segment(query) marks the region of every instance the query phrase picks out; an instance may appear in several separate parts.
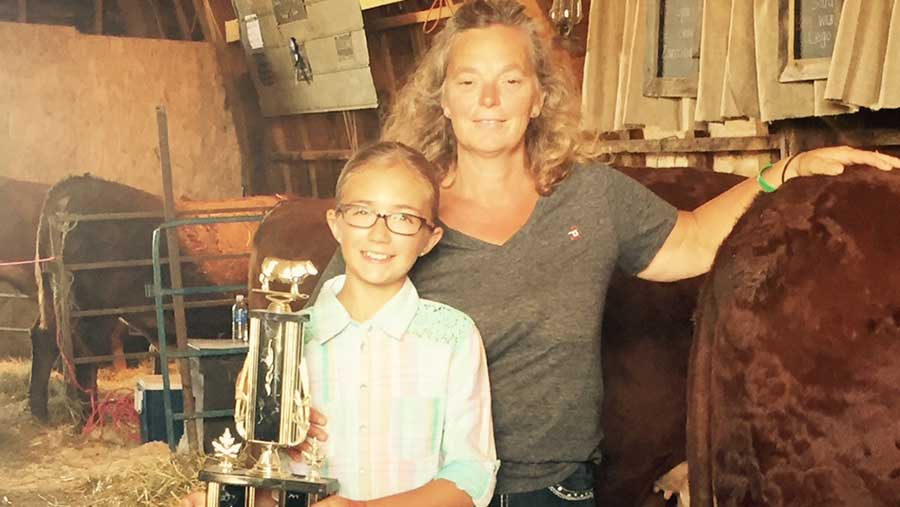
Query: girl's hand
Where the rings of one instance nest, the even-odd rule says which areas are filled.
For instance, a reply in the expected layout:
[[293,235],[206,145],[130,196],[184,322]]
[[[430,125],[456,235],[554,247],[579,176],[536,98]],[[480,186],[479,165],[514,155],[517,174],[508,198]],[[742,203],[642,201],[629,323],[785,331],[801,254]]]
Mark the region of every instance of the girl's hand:
[[294,461],[302,461],[302,451],[308,451],[311,447],[308,441],[312,438],[316,438],[321,442],[327,441],[329,435],[325,430],[325,426],[327,422],[326,416],[314,408],[310,408],[310,427],[305,441],[300,445],[296,447],[287,449],[287,452]]

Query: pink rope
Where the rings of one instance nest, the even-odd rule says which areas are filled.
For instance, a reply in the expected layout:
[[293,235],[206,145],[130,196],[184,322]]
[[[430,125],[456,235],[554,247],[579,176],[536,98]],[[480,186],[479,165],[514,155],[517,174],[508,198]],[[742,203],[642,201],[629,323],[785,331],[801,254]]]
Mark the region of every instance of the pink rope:
[[41,263],[50,261],[55,259],[55,256],[39,259],[34,260],[20,261],[0,262],[0,267],[9,266],[25,265]]

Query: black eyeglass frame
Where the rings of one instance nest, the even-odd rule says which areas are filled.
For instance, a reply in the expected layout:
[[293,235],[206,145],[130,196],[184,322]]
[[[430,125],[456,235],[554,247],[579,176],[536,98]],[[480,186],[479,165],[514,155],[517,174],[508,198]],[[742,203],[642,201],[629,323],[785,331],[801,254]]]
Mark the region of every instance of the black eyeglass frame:
[[[431,223],[424,217],[406,212],[384,213],[379,213],[365,206],[356,204],[339,204],[335,206],[335,212],[341,215],[343,220],[348,226],[360,229],[371,229],[377,223],[378,219],[382,219],[386,227],[391,233],[403,236],[413,236],[417,234],[425,227],[432,231],[436,228],[436,225]],[[388,218],[395,215],[402,215],[408,217],[412,217],[420,220],[420,224],[417,230],[411,233],[406,233],[395,231],[391,226]],[[366,210],[375,217],[370,226],[363,226],[351,224],[346,218],[344,212],[349,208],[358,208]]]

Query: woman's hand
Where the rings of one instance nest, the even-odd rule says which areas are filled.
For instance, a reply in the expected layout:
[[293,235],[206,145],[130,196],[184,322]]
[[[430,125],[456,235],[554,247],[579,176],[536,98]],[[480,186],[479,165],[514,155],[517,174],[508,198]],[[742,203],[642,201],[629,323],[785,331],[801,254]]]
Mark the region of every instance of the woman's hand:
[[312,507],[366,507],[366,502],[352,500],[336,495],[334,495],[315,503]]
[[876,152],[861,150],[845,146],[815,149],[797,154],[787,165],[784,180],[799,176],[806,176],[819,174],[826,175],[834,175],[841,174],[846,166],[853,165],[869,165],[885,171],[900,168],[900,158]]
[[315,438],[322,442],[327,441],[328,435],[324,428],[327,422],[326,416],[314,408],[310,408],[310,427],[305,441],[300,445],[296,447],[287,449],[287,452],[294,461],[302,461],[302,452],[311,450],[310,439]]

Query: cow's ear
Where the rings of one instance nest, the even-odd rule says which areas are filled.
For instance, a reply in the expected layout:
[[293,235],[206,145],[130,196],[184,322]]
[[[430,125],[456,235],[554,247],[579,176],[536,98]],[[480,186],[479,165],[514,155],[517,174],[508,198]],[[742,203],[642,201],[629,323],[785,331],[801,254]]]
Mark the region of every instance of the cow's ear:
[[333,236],[339,245],[341,243],[341,238],[340,229],[337,222],[337,212],[333,209],[329,209],[326,213],[326,221]]

